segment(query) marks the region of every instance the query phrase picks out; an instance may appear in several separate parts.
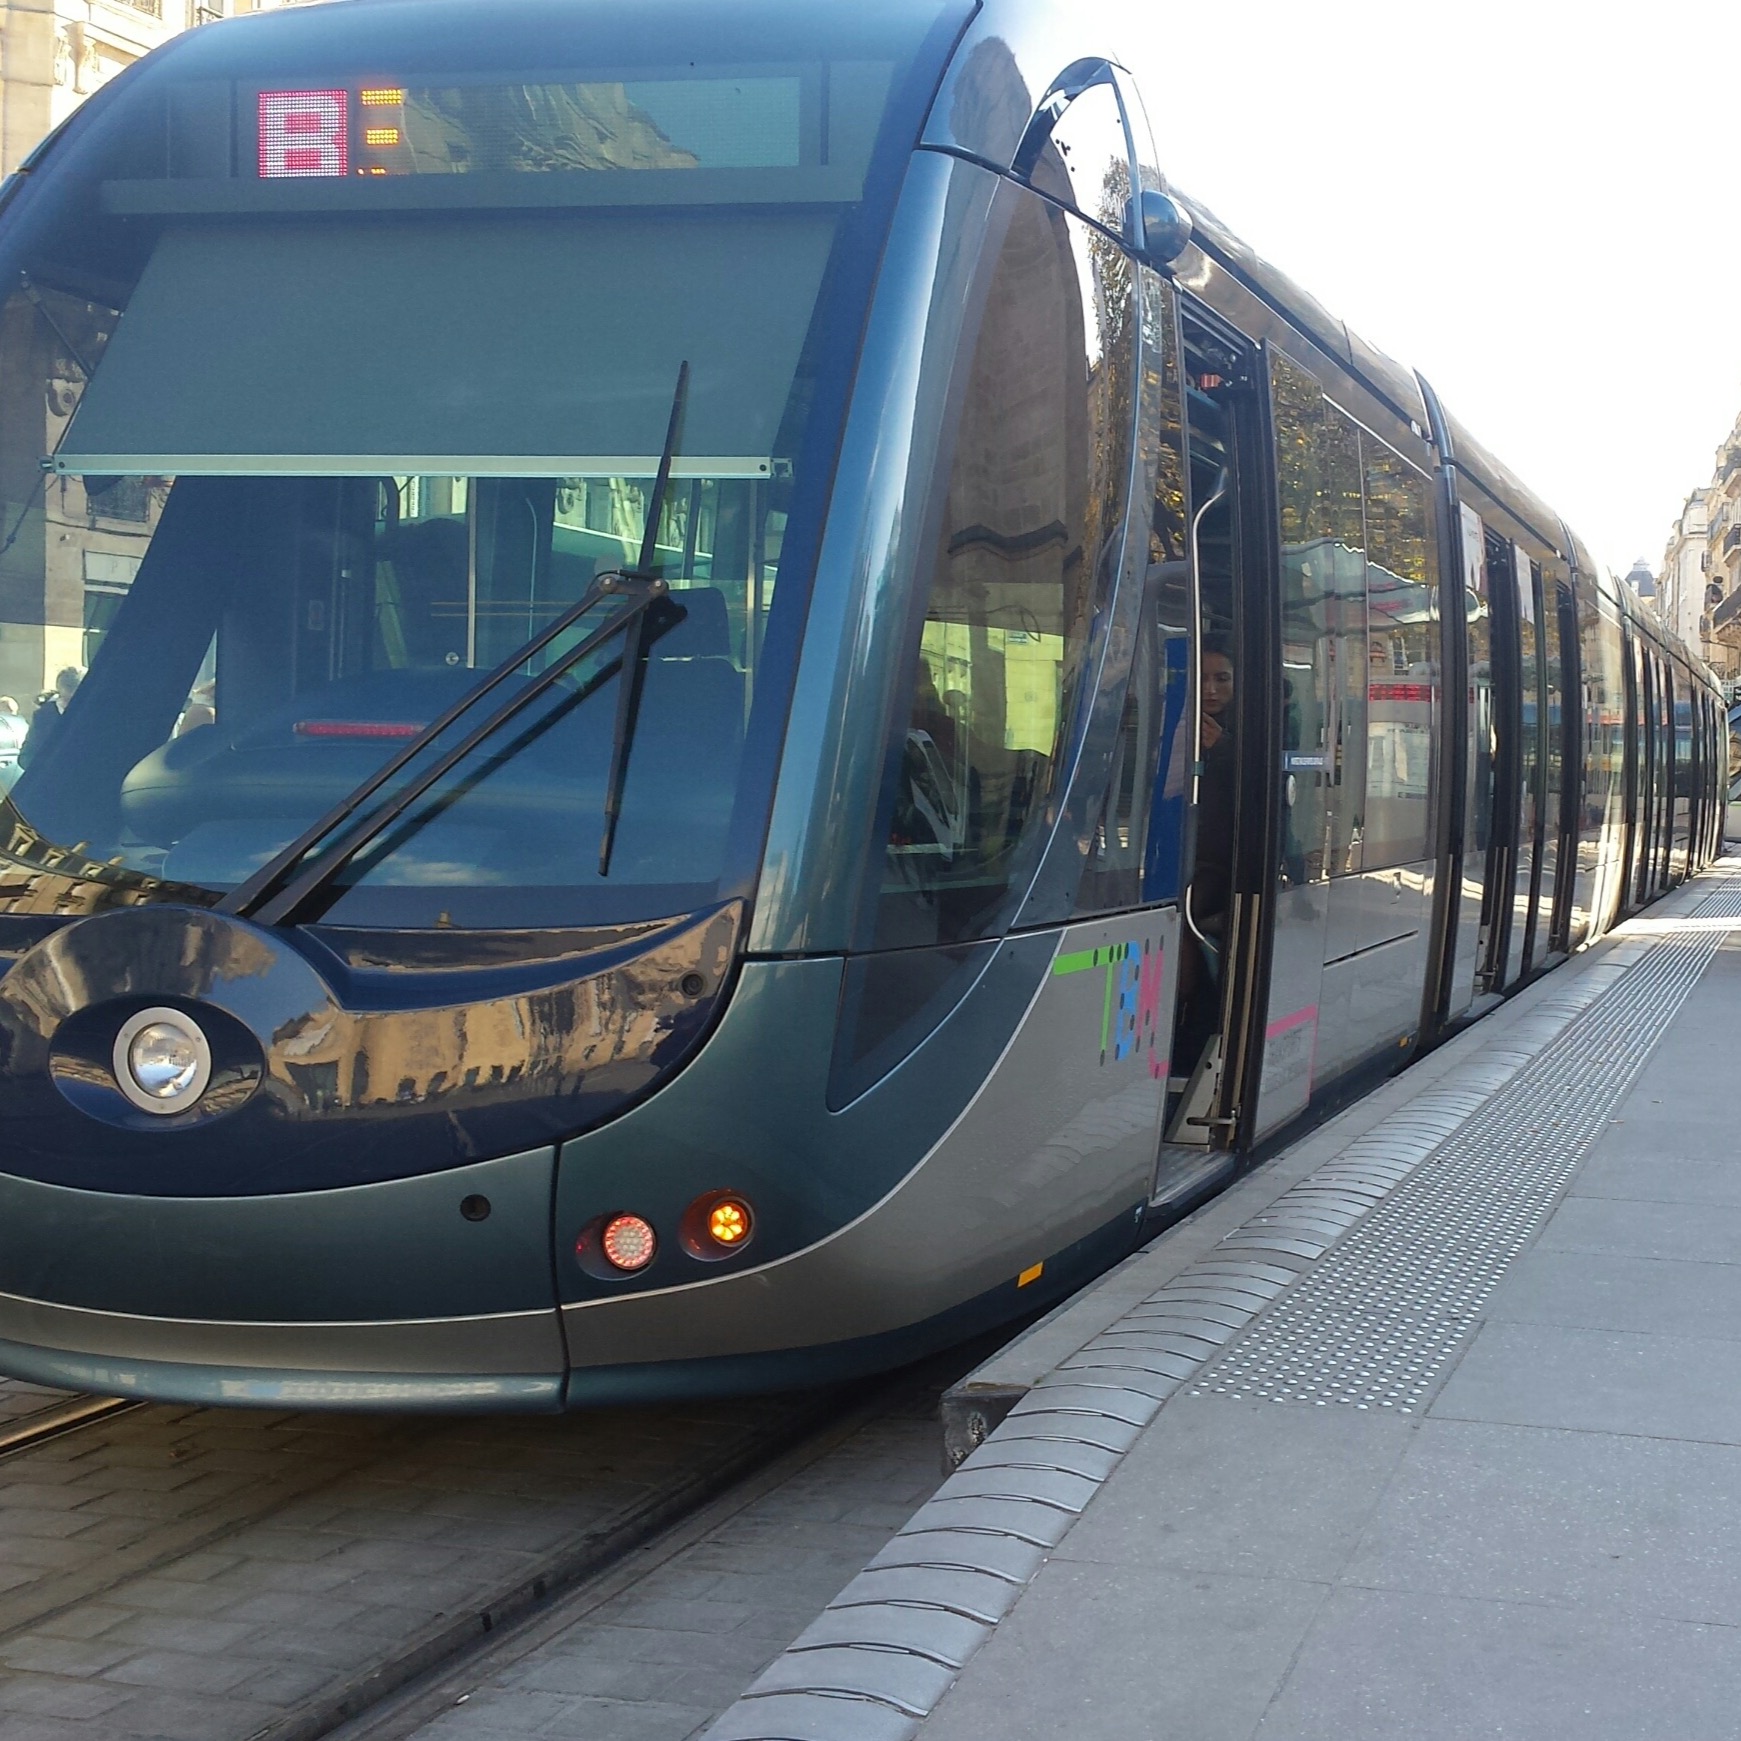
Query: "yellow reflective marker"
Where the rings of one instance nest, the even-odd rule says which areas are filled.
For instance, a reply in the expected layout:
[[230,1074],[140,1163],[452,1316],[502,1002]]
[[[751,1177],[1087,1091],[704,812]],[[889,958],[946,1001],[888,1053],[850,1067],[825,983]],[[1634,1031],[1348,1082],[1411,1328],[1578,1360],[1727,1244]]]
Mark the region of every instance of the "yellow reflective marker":
[[1017,1280],[1018,1287],[1024,1287],[1039,1279],[1043,1272],[1044,1265],[1042,1261],[1021,1272]]

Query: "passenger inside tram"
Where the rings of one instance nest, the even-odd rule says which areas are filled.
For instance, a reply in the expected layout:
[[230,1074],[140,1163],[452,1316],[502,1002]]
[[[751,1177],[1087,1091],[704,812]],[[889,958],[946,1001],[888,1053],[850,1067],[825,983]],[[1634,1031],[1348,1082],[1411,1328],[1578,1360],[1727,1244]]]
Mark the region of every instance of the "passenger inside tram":
[[1189,1074],[1220,1024],[1221,966],[1232,887],[1237,771],[1234,706],[1236,675],[1231,643],[1227,636],[1211,633],[1203,638],[1199,679],[1201,766],[1198,795],[1195,855],[1189,895],[1189,921],[1183,936],[1174,1062],[1175,1074]]

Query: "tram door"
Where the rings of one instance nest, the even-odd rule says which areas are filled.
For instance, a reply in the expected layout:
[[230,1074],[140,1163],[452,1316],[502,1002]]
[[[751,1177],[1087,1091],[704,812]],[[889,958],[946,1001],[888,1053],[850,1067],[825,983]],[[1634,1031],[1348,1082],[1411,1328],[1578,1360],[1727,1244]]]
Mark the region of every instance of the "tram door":
[[1338,404],[1310,372],[1273,352],[1268,358],[1280,568],[1268,604],[1250,601],[1276,640],[1270,669],[1270,817],[1273,839],[1261,875],[1272,919],[1263,1017],[1253,1037],[1261,1046],[1261,1084],[1251,1130],[1260,1137],[1306,1107],[1318,1084],[1396,1049],[1418,1029],[1434,868],[1432,804],[1439,695],[1440,621],[1432,478]]
[[1446,1014],[1453,1020],[1468,1010],[1482,986],[1482,940],[1491,922],[1489,856],[1493,846],[1497,740],[1493,661],[1493,614],[1487,580],[1486,533],[1479,515],[1467,503],[1460,505],[1463,610],[1466,640],[1466,788],[1461,871],[1455,910],[1456,930]]
[[1643,642],[1630,618],[1625,625],[1629,683],[1629,738],[1632,748],[1632,778],[1629,785],[1628,880],[1625,905],[1628,911],[1638,909],[1648,898],[1653,833],[1654,795],[1654,761],[1653,700]]
[[1259,352],[1208,312],[1180,298],[1191,555],[1196,628],[1195,669],[1197,751],[1182,916],[1181,961],[1167,1137],[1173,1143],[1230,1149],[1248,1138],[1261,1032],[1258,1020],[1268,888],[1262,873],[1273,836],[1266,797],[1277,697],[1267,678],[1275,654],[1267,613],[1265,450],[1268,434]]

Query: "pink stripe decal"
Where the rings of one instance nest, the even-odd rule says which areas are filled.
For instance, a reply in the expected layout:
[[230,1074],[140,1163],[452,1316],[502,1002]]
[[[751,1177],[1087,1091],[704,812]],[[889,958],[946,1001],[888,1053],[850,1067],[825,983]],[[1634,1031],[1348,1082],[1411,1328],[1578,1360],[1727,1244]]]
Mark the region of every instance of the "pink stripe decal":
[[1272,1039],[1305,1025],[1317,1022],[1319,1006],[1314,1004],[1280,1018],[1269,1025],[1265,1031],[1265,1039]]

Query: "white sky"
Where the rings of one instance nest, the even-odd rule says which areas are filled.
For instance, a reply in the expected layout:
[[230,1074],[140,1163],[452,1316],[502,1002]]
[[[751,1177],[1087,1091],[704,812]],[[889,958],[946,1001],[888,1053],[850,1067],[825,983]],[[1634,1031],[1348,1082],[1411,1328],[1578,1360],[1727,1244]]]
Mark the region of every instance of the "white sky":
[[1642,554],[1655,570],[1686,494],[1709,479],[1715,450],[1741,411],[1741,0],[1463,0],[1441,7],[1410,0],[1133,0],[1162,84],[1143,90],[1164,172],[1370,341],[1425,374],[1457,417],[1569,521],[1600,560],[1622,573]]

